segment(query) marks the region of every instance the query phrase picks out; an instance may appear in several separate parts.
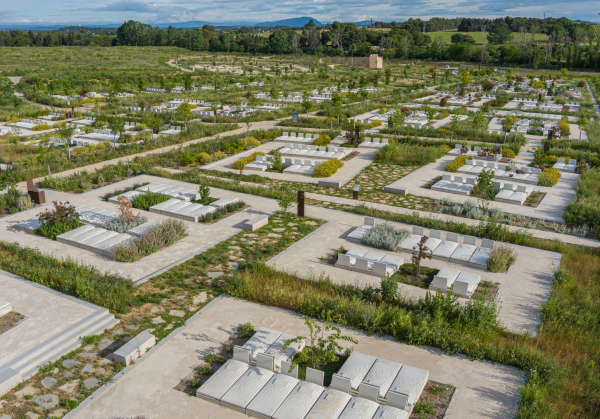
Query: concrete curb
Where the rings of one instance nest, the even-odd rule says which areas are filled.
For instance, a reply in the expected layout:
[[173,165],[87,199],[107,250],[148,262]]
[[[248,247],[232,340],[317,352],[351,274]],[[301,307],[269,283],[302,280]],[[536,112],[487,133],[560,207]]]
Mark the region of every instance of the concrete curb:
[[176,329],[163,339],[156,345],[149,350],[145,355],[135,360],[137,361],[118,373],[79,404],[79,406],[66,414],[62,419],[72,419],[82,410],[94,400],[108,390],[111,386],[115,384],[128,373],[149,358],[164,345],[173,338],[181,333],[187,327],[189,323],[194,321],[208,309],[226,296],[225,294],[222,294],[215,298],[191,317],[186,320],[185,324]]

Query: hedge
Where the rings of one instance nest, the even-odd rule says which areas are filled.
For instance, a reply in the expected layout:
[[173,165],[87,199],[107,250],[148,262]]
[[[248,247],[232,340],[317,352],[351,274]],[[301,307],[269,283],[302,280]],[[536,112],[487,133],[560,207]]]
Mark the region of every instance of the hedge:
[[254,152],[248,156],[237,161],[233,163],[232,167],[237,170],[241,170],[245,167],[244,166],[255,161],[257,156],[265,156],[265,152]]
[[331,176],[336,173],[339,168],[343,167],[343,162],[337,159],[331,159],[317,166],[316,167],[314,172],[312,176],[319,178],[326,178]]
[[447,164],[446,163],[445,169],[446,171],[453,172],[457,172],[457,170],[465,164],[466,160],[472,160],[472,157],[464,155],[462,155],[457,157],[452,161]]

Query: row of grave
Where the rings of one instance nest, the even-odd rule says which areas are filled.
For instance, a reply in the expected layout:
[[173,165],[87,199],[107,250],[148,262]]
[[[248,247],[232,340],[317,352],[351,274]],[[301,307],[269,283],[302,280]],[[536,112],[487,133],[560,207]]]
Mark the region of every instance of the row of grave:
[[[529,185],[517,185],[501,182],[494,182],[495,191],[499,191],[494,200],[497,202],[501,202],[513,204],[522,205],[530,194],[533,192],[533,186]],[[443,175],[441,180],[435,183],[431,189],[443,192],[453,193],[461,195],[468,195],[474,187],[475,179],[471,178],[466,178],[467,184],[461,176]]]
[[258,418],[291,419],[361,419],[384,418],[407,419],[424,388],[429,376],[428,371],[360,353],[353,352],[334,376],[329,388],[324,387],[324,372],[310,368],[306,369],[306,381],[298,379],[298,367],[291,368],[293,356],[304,348],[304,341],[295,342],[283,350],[285,342],[296,337],[262,327],[243,347],[234,347],[234,358],[228,361],[196,391],[196,396],[224,407]]
[[282,156],[301,157],[309,157],[315,159],[322,159],[326,160],[335,159],[342,159],[352,152],[351,148],[340,147],[318,146],[289,143],[285,143],[283,148],[278,150]]
[[[425,245],[430,249],[433,259],[445,260],[471,267],[483,269],[487,269],[487,262],[495,244],[494,240],[481,239],[481,246],[476,246],[477,238],[473,236],[463,236],[463,244],[458,244],[459,234],[446,231],[445,240],[441,239],[442,231],[430,229]],[[424,227],[412,226],[412,234],[406,231],[407,236],[399,246],[399,250],[411,254],[415,252],[415,248],[424,235]],[[365,217],[365,224],[358,227],[347,236],[350,241],[361,242],[364,236],[372,229],[375,224],[375,219],[371,217]]]
[[520,167],[520,171],[525,173],[518,173],[515,166],[511,166],[504,164],[489,161],[475,160],[468,160],[456,171],[467,174],[473,174],[477,175],[484,170],[493,170],[495,178],[509,179],[516,182],[537,185],[539,179],[539,175],[543,172],[541,169],[524,166]]

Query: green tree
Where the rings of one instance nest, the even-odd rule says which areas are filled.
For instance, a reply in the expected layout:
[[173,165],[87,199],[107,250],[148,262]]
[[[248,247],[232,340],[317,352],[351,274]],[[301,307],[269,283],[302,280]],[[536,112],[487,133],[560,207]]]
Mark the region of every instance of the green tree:
[[184,121],[184,125],[187,130],[187,122],[191,116],[191,109],[192,111],[191,105],[187,102],[183,102],[177,109],[175,113],[178,120],[182,120]]
[[474,118],[474,122],[479,125],[484,123],[488,120],[487,119],[483,111],[481,110],[479,111],[478,111]]
[[470,75],[468,71],[466,71],[464,72],[463,73],[461,86],[463,87],[465,87],[468,85],[472,82]]
[[211,101],[211,107],[210,107],[213,112],[213,118],[214,116],[213,123],[216,123],[216,116],[218,111],[221,107],[221,103],[217,101],[213,101],[212,103]]
[[495,45],[505,44],[509,43],[512,37],[511,31],[507,28],[503,26],[497,25],[492,30],[487,33],[487,39],[490,44],[497,44]]
[[139,76],[137,82],[137,86],[140,91],[143,91],[144,89],[144,81],[142,77],[143,76]]
[[303,318],[309,331],[309,337],[298,336],[285,342],[283,348],[284,350],[292,343],[308,340],[306,349],[298,356],[294,358],[291,368],[292,371],[296,365],[308,361],[312,369],[321,369],[327,364],[338,360],[336,353],[345,351],[339,342],[343,341],[355,344],[359,342],[348,336],[342,335],[341,329],[333,322],[342,323],[341,317],[333,317],[330,312],[322,312],[321,317],[326,319],[325,323],[320,323],[316,320],[304,315]]
[[117,93],[121,92],[122,88],[120,79],[121,78],[117,77],[114,82],[113,86],[113,90],[116,94]]
[[75,125],[66,123],[61,126],[55,130],[55,134],[60,138],[65,140],[66,142],[66,148],[68,153],[68,157],[70,160],[70,153],[69,144],[76,130],[77,129]]
[[62,82],[64,94],[67,96],[70,96],[72,92],[71,79],[70,81],[69,77],[65,77]]
[[453,114],[451,118],[450,126],[452,130],[451,139],[452,142],[453,138],[454,131],[458,129],[460,120],[458,114]]
[[302,96],[303,96],[302,106],[304,109],[308,117],[308,113],[312,108],[314,104],[310,100],[310,94],[308,91],[304,91]]
[[112,131],[114,137],[113,140],[113,146],[115,146],[117,133],[118,134],[120,135],[123,131],[124,133],[125,121],[121,118],[111,118],[108,122],[108,126],[111,131]]

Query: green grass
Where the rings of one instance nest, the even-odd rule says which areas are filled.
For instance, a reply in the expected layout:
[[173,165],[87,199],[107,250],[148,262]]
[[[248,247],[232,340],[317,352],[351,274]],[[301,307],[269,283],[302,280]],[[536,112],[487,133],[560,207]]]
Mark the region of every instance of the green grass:
[[[481,31],[473,32],[460,32],[457,30],[453,30],[449,31],[444,31],[430,32],[426,33],[433,39],[440,38],[447,44],[451,44],[451,38],[453,34],[459,33],[472,36],[471,37],[475,40],[477,44],[482,45],[483,35]],[[535,34],[535,40],[539,42],[543,42],[549,39],[548,35],[542,34]],[[513,33],[513,37],[512,42],[514,43],[521,40],[521,33]],[[525,34],[527,40],[531,39],[531,34]],[[487,39],[486,42],[487,45]]]

